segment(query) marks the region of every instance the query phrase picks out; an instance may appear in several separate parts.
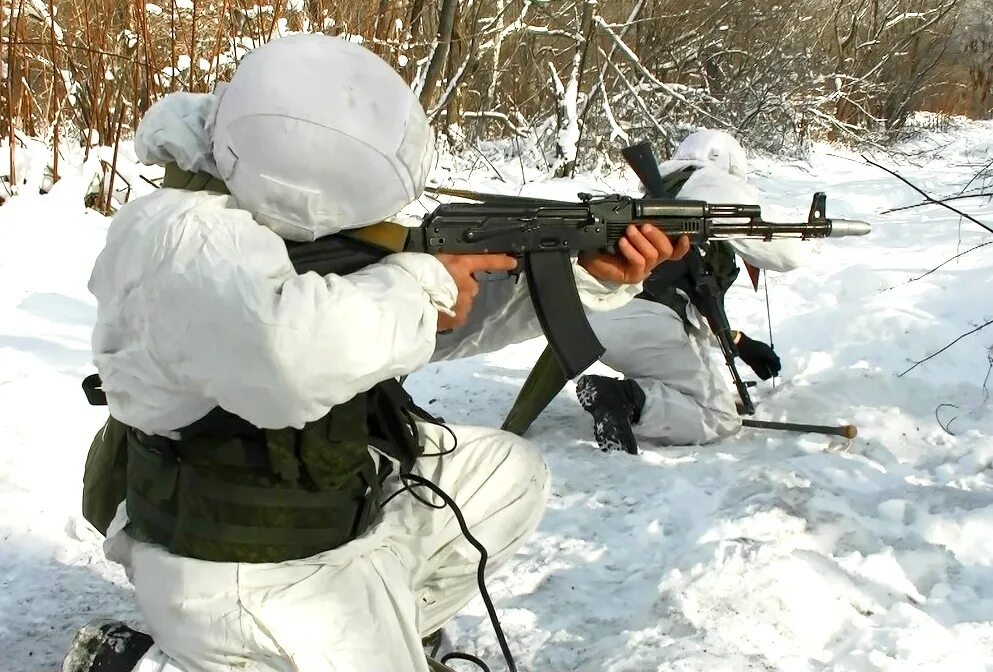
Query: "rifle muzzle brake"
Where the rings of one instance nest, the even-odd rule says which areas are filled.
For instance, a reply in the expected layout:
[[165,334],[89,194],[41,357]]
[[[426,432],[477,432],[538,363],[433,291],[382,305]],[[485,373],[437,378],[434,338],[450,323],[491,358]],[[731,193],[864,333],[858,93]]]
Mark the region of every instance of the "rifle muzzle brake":
[[840,219],[832,219],[829,237],[857,236],[866,235],[871,232],[871,225],[865,222],[856,220]]

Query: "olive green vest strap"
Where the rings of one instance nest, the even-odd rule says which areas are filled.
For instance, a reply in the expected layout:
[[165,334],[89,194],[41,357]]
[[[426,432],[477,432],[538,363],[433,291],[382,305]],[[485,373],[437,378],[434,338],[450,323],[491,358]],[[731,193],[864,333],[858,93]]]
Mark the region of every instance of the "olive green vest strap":
[[[227,522],[219,523],[200,518],[182,520],[181,526],[184,535],[206,539],[214,543],[254,546],[258,545],[296,547],[311,547],[324,546],[332,549],[331,540],[336,540],[340,544],[346,542],[340,526],[321,528],[273,528],[250,525],[238,525]],[[177,526],[177,519],[151,503],[134,490],[129,489],[127,503],[129,515],[141,519],[144,525],[152,525],[161,533],[172,536]]]
[[184,170],[174,163],[170,163],[165,166],[165,171],[161,186],[167,188],[183,189],[191,191],[211,191],[225,194],[230,193],[223,181],[206,172],[196,172]]
[[266,528],[228,523],[215,523],[201,519],[194,519],[187,522],[184,529],[189,535],[208,539],[214,543],[237,544],[250,547],[263,546],[284,546],[289,548],[308,547],[322,547],[324,551],[337,547],[355,538],[352,534],[342,535],[342,527],[316,528]]
[[[212,464],[224,466],[264,470],[269,470],[269,461],[264,453],[237,439],[220,440],[210,445],[209,454],[200,455],[187,453],[179,456],[194,462],[201,462],[208,461]],[[164,453],[169,454],[177,450],[177,444],[165,437],[145,434],[137,430],[133,430],[144,445]]]
[[184,470],[180,474],[180,482],[183,487],[194,489],[205,499],[254,506],[286,506],[298,508],[316,508],[325,509],[354,507],[356,499],[343,491],[314,491],[234,484],[207,476],[195,471]]
[[523,435],[538,416],[565,386],[567,379],[551,348],[547,346],[530,372],[501,428],[518,435]]
[[142,528],[154,528],[154,532],[150,535],[143,535],[143,540],[147,540],[160,538],[167,539],[172,537],[176,521],[175,517],[167,513],[162,509],[152,504],[134,488],[128,486],[127,491],[126,505],[129,517],[133,521],[140,520]]

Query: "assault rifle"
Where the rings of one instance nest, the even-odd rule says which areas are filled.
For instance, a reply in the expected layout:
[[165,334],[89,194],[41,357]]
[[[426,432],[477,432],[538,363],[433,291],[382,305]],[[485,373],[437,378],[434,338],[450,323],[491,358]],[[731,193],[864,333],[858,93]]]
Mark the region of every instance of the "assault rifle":
[[436,193],[471,199],[477,203],[444,203],[425,217],[421,226],[409,230],[405,250],[413,252],[462,254],[503,253],[518,257],[539,322],[563,374],[572,380],[602,356],[604,349],[588,324],[573,276],[572,257],[581,253],[617,252],[616,244],[631,223],[650,222],[673,239],[686,235],[694,245],[713,239],[742,238],[769,239],[787,237],[804,239],[868,234],[871,228],[865,222],[826,218],[824,193],[815,194],[807,222],[773,223],[763,221],[760,206],[744,204],[711,204],[700,201],[608,195],[579,194],[579,202],[562,201],[444,189],[431,189]]

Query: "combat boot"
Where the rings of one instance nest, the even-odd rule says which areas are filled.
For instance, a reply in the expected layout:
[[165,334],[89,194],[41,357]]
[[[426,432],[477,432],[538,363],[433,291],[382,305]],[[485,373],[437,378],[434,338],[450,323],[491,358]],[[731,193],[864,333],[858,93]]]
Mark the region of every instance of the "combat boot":
[[578,399],[585,410],[593,416],[595,439],[602,450],[623,450],[631,454],[637,454],[639,448],[631,425],[638,422],[645,403],[645,395],[635,380],[627,379],[622,380],[596,375],[587,375],[577,378],[576,391]]
[[89,622],[78,631],[62,664],[62,672],[130,672],[154,642],[149,635],[133,629],[118,620],[98,619]]

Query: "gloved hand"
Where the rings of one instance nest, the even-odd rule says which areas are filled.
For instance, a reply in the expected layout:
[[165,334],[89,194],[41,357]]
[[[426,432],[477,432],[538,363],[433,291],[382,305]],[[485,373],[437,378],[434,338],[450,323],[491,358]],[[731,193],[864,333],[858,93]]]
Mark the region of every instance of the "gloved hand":
[[750,338],[742,332],[736,346],[740,357],[762,380],[767,380],[780,372],[781,368],[780,359],[771,346],[764,343]]

